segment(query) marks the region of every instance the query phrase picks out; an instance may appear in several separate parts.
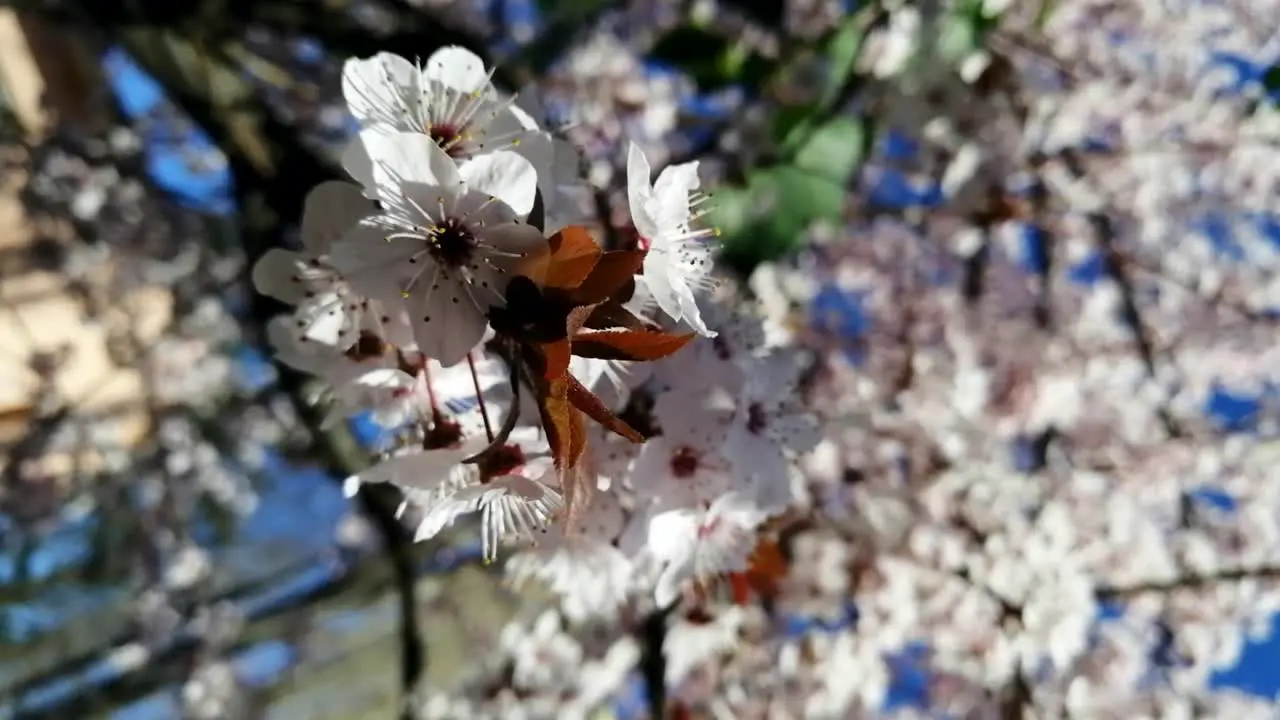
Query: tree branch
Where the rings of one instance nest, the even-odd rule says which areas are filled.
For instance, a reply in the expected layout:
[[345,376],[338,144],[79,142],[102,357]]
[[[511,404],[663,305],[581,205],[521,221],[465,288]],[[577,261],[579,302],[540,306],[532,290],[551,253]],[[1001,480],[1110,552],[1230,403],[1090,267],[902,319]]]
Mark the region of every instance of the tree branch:
[[[189,37],[152,26],[115,27],[109,3],[85,2],[69,6],[78,9],[77,18],[93,27],[118,30],[115,37],[147,71],[167,88],[169,98],[211,136],[229,160],[241,223],[241,239],[247,256],[252,261],[275,244],[283,226],[299,219],[305,197],[313,186],[336,175],[336,170],[302,144],[294,130],[275,119],[229,61],[223,42],[195,32]],[[405,695],[413,694],[425,669],[426,655],[416,615],[415,572],[411,552],[412,539],[395,515],[400,499],[392,487],[366,487],[357,495],[361,508],[380,534],[393,569],[394,582],[400,597],[402,680]],[[340,482],[363,467],[367,460],[346,431],[322,431],[322,413],[307,402],[303,391],[307,377],[281,365],[280,381],[309,430],[329,474]],[[252,311],[261,325],[281,310],[275,301],[254,293]],[[149,3],[138,3],[145,12]]]
[[649,716],[651,720],[663,720],[666,716],[666,661],[664,646],[669,617],[679,604],[679,600],[667,606],[655,608],[645,615],[639,630],[639,637],[642,649],[640,668],[648,693]]

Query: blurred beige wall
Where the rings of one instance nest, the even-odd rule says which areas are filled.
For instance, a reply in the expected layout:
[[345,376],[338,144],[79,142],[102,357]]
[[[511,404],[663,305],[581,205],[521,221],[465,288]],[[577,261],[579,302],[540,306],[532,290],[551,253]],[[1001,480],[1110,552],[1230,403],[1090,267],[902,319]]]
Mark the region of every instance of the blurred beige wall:
[[[33,245],[40,238],[68,244],[77,243],[68,224],[56,218],[35,222],[22,203],[19,194],[27,179],[25,171],[0,170],[0,465],[8,462],[4,448],[25,435],[38,415],[58,407],[73,407],[73,417],[105,417],[122,444],[130,445],[148,434],[144,379],[138,368],[114,365],[107,347],[110,326],[125,323],[146,347],[155,341],[170,321],[171,297],[163,287],[138,287],[111,301],[105,318],[89,320],[80,297],[69,290],[67,277],[31,263]],[[25,137],[24,143],[0,145],[6,167],[23,168],[28,146],[38,144],[58,123],[89,133],[103,128],[110,118],[106,90],[91,50],[69,33],[0,7],[0,84]],[[32,356],[41,352],[60,359],[53,387],[53,407],[37,408],[38,393],[51,390],[30,367]],[[74,464],[65,452],[38,459],[45,468],[59,476]],[[90,282],[109,283],[113,269],[109,261],[93,268]],[[77,457],[80,469],[91,469],[94,457]]]

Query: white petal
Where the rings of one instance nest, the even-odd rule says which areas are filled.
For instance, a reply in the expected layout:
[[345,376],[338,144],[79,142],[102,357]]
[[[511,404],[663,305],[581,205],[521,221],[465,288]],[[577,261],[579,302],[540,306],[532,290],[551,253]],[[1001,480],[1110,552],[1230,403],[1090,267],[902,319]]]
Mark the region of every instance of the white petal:
[[419,349],[424,355],[437,361],[444,367],[449,367],[462,361],[482,341],[488,325],[487,317],[471,298],[463,282],[458,278],[441,279],[438,288],[432,290],[429,286],[410,293],[407,304]]
[[717,337],[717,332],[708,328],[702,319],[700,311],[692,292],[686,286],[683,292],[678,292],[679,301],[682,319],[696,332],[703,337],[712,338]]
[[798,453],[805,453],[813,449],[822,439],[821,429],[814,417],[807,415],[791,414],[775,418],[772,422],[772,430],[781,440],[788,449]]
[[582,156],[573,145],[565,141],[552,138],[553,159],[550,172],[544,174],[535,160],[535,167],[539,167],[539,186],[542,190],[545,215],[544,230],[548,236],[568,225],[585,223],[589,216],[584,210],[584,202],[589,198],[589,192],[582,179]]
[[748,402],[757,400],[774,405],[778,404],[793,392],[802,371],[802,367],[791,354],[775,352],[764,356],[748,359],[749,381],[743,391],[748,394]]
[[731,459],[735,472],[740,476],[750,479],[758,505],[771,510],[784,510],[791,502],[790,474],[790,466],[781,448],[775,443],[752,434],[740,423],[735,423],[727,435],[724,450],[725,456]]
[[501,150],[477,156],[463,163],[458,171],[469,189],[477,190],[498,199],[507,205],[519,216],[523,218],[532,210],[538,185],[536,169],[529,160],[514,151]]
[[299,305],[295,312],[294,317],[303,330],[302,335],[309,341],[339,349],[346,349],[355,338],[353,318],[348,312],[343,298],[336,293],[328,292],[314,297]]
[[[431,378],[432,388],[438,401],[443,404],[462,399],[474,400],[475,388],[470,367],[459,365],[444,368],[438,361],[430,360],[427,370]],[[509,375],[504,363],[485,354],[475,359],[476,379],[483,393],[495,387],[508,383]]]
[[689,194],[700,187],[700,178],[698,172],[699,161],[694,161],[665,167],[654,183],[654,194],[660,198],[664,196],[669,196],[687,200]]
[[670,473],[670,459],[672,448],[664,436],[657,436],[644,443],[637,454],[631,470],[631,480],[637,492],[646,497],[654,497],[653,492],[666,486],[666,481]]
[[459,498],[456,493],[440,500],[427,509],[415,532],[414,541],[419,542],[430,539],[452,524],[458,517],[475,511],[473,499],[467,497]]
[[542,192],[544,206],[554,203],[559,194],[556,184],[561,181],[556,175],[555,167],[556,151],[551,134],[543,132],[530,132],[521,137],[519,145],[511,150],[527,159],[533,167],[536,174],[538,189]]
[[651,168],[640,147],[633,142],[629,145],[627,167],[627,183],[629,206],[633,224],[641,235],[647,238],[655,237],[661,232],[649,210],[653,199],[653,191],[651,185]]
[[299,253],[278,248],[272,248],[262,255],[252,269],[252,282],[258,292],[291,305],[297,304],[304,296],[305,289],[301,282],[294,280],[298,272],[298,263],[303,259]]
[[489,75],[485,69],[483,60],[473,52],[460,46],[447,46],[436,51],[430,56],[422,73],[424,78],[436,82],[461,93],[471,93],[489,86]]
[[693,554],[697,538],[697,530],[700,518],[700,512],[690,509],[677,509],[656,513],[648,520],[648,548],[655,558],[666,561],[674,561]]
[[672,228],[688,222],[690,218],[689,196],[691,192],[699,187],[698,163],[694,161],[664,168],[655,183],[653,194],[658,222],[664,227]]
[[648,549],[652,556],[665,564],[655,587],[655,601],[661,606],[669,605],[679,597],[681,585],[695,575],[698,545],[697,530],[700,513],[690,510],[677,510],[654,514],[648,521]]
[[[548,160],[554,156],[541,157],[535,148],[533,157],[526,151],[526,142],[544,135],[549,138],[549,134],[538,132],[536,125],[524,112],[513,106],[503,106],[498,102],[485,103],[490,106],[477,111],[486,113],[492,117],[486,122],[480,123],[476,127],[483,125],[482,137],[478,138],[478,149],[489,151],[506,150],[517,152],[535,162],[535,168],[541,173],[545,166],[535,161],[535,157]],[[545,168],[550,170],[549,163]]]
[[708,509],[707,513],[721,518],[731,527],[749,530],[755,528],[766,519],[766,515],[748,494],[734,491],[724,494],[715,500]]
[[646,255],[644,273],[637,276],[638,284],[643,284],[649,295],[661,311],[672,319],[678,321],[684,318],[679,293],[672,281],[668,268],[662,265],[663,260],[661,255],[654,253]]
[[373,178],[380,200],[395,206],[404,190],[405,184],[412,183],[454,190],[462,183],[455,162],[426,134],[406,132],[391,134],[365,130],[359,135],[373,163]]
[[539,89],[536,83],[528,83],[517,90],[515,103],[511,107],[514,114],[525,128],[533,130],[539,129],[541,121],[549,116],[547,111],[538,98]]
[[407,311],[403,306],[402,298],[394,298],[395,302],[388,303],[375,297],[368,300],[371,304],[369,311],[365,315],[365,329],[372,331],[382,336],[389,343],[401,348],[410,348],[414,347],[413,332],[409,322]]
[[418,379],[397,368],[378,368],[361,375],[355,381],[337,389],[336,393],[339,398],[354,405],[372,405],[383,401],[398,390],[415,388]]
[[500,267],[511,268],[535,258],[549,251],[547,241],[536,227],[522,223],[507,223],[498,225],[487,226],[478,232],[478,238],[485,244],[505,253],[519,253],[521,258],[493,258],[491,262]]
[[268,345],[273,349],[274,357],[282,363],[297,370],[319,376],[323,376],[330,363],[329,359],[313,351],[307,352],[312,348],[303,348],[298,340],[295,332],[296,322],[291,315],[281,315],[271,319],[267,324],[266,331]]
[[671,605],[679,599],[682,585],[687,580],[693,577],[693,560],[691,556],[678,563],[674,563],[665,567],[659,576],[654,591],[654,601],[660,607],[666,607]]
[[391,483],[401,487],[419,490],[432,490],[448,480],[450,471],[462,460],[483,449],[488,444],[487,439],[482,436],[469,439],[456,447],[401,454],[382,461],[355,475],[360,483]]
[[408,260],[417,249],[412,240],[386,240],[388,230],[383,226],[366,219],[352,227],[345,236],[331,246],[330,263],[341,272],[353,290],[359,294],[389,301],[391,308],[399,307],[401,303],[399,294]]
[[418,73],[416,68],[404,58],[384,51],[366,59],[349,59],[344,64],[342,72],[342,86],[343,96],[352,114],[362,126],[389,122],[404,112],[404,95],[413,91]]
[[358,476],[350,476],[343,481],[343,493],[345,498],[349,499],[355,497],[359,490],[361,482]]
[[376,210],[374,204],[363,196],[360,188],[350,183],[339,181],[328,181],[318,185],[310,191],[305,201],[301,227],[302,242],[308,251],[315,256],[326,255],[334,241],[340,238],[356,223]]
[[[373,172],[373,161],[360,134],[358,134],[348,140],[341,154],[341,163],[343,168],[352,179],[362,187],[362,194],[369,199],[378,199],[377,188]],[[385,134],[392,132],[384,126],[377,126],[377,129],[369,129],[368,132],[377,132]]]

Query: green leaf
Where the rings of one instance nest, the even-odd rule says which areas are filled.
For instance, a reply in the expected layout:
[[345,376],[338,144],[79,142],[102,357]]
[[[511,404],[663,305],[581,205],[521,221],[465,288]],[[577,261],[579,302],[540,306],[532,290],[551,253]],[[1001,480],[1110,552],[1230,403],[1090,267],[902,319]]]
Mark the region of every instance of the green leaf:
[[854,71],[863,46],[865,35],[862,25],[857,16],[847,18],[826,42],[825,53],[828,65],[827,80],[822,97],[821,104],[825,107],[836,101],[845,81]]
[[782,165],[759,171],[750,176],[747,187],[722,190],[716,194],[717,207],[712,217],[722,232],[721,260],[745,277],[760,263],[783,257],[799,246],[804,233],[816,221],[841,222],[846,189],[842,185],[792,165]]
[[812,132],[818,118],[818,108],[813,105],[782,105],[776,109],[773,119],[773,137],[782,155],[789,158],[802,146]]
[[982,0],[966,0],[958,5],[941,19],[937,42],[937,49],[940,57],[945,61],[952,64],[958,63],[982,47],[987,34],[998,25],[1000,19],[999,15],[987,15],[984,8],[985,4]]
[[[829,114],[838,101],[857,65],[865,36],[863,20],[859,14],[845,20],[819,44],[817,55],[803,56],[790,62],[785,70],[803,76],[803,65],[817,58],[822,64],[822,77],[816,100],[792,104],[779,103],[773,125],[773,138],[783,156],[790,157],[804,144],[824,114]],[[783,77],[785,83],[789,78]]]
[[849,117],[835,117],[814,130],[796,152],[794,162],[796,167],[842,186],[846,184],[860,165],[868,150],[868,134],[863,122]]
[[722,237],[733,238],[740,236],[755,220],[751,205],[751,195],[746,188],[734,185],[717,188],[711,201],[712,209],[708,216],[710,223],[718,230]]

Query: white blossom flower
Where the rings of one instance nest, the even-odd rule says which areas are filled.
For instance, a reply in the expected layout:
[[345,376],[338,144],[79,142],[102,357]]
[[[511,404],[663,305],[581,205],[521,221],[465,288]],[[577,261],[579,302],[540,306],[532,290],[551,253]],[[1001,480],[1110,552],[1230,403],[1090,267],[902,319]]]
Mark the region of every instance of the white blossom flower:
[[516,427],[504,445],[492,452],[488,460],[460,470],[463,474],[451,484],[450,492],[443,493],[424,506],[426,512],[415,535],[415,540],[428,539],[453,523],[459,516],[479,512],[481,516],[483,554],[486,560],[493,560],[502,541],[516,539],[533,540],[536,532],[543,530],[563,507],[561,496],[555,487],[555,474],[549,448],[540,430],[532,427]]
[[252,270],[252,280],[257,291],[294,306],[295,333],[307,340],[345,350],[357,341],[360,330],[369,330],[402,342],[409,339],[403,314],[385,310],[382,305],[355,292],[340,272],[331,264],[329,256],[333,243],[352,227],[376,211],[374,204],[363,196],[357,186],[339,180],[319,184],[306,197],[300,234],[303,246],[302,252],[273,248],[264,253]]
[[426,405],[426,389],[425,374],[411,375],[398,368],[380,368],[364,373],[350,382],[336,387],[334,391],[334,403],[325,421],[326,425],[330,425],[346,417],[369,410],[371,420],[382,427],[400,427],[414,418],[421,417]]
[[737,399],[735,416],[727,431],[724,452],[739,477],[752,479],[759,501],[768,507],[781,511],[790,504],[791,464],[786,452],[803,453],[815,448],[821,438],[820,429],[815,419],[802,406],[796,385],[800,368],[794,357],[784,351],[776,351],[751,363],[741,394]]
[[[535,114],[495,88],[481,58],[463,47],[449,46],[437,50],[419,67],[399,56],[384,52],[365,59],[350,59],[344,64],[342,78],[344,96],[360,127],[386,133],[407,132],[425,134],[460,165],[492,151],[509,150],[524,156],[535,168],[545,216],[544,230],[549,234],[581,219],[581,195],[585,189],[579,170],[580,159],[575,148],[540,128]],[[362,181],[372,176],[371,159],[362,145],[356,144],[346,158],[348,171]]]
[[735,484],[732,466],[722,451],[728,419],[721,412],[704,404],[699,394],[672,391],[660,394],[655,401],[654,412],[664,433],[646,441],[637,455],[632,468],[632,484],[642,498],[679,498],[678,502],[691,506],[698,506],[728,491]]
[[504,303],[503,293],[512,268],[531,254],[544,250],[547,244],[538,230],[516,219],[533,205],[535,179],[532,166],[523,157],[503,150],[488,154],[459,167],[426,136],[407,133],[387,135],[367,131],[359,137],[374,162],[372,176],[383,211],[362,221],[334,247],[333,261],[361,293],[405,306],[418,348],[447,367],[461,361],[485,336],[488,308]]
[[692,227],[700,214],[693,210],[701,200],[691,195],[700,185],[696,162],[666,167],[655,181],[651,181],[651,169],[641,149],[632,142],[628,151],[627,180],[629,205],[640,248],[647,251],[643,274],[639,277],[657,305],[674,320],[687,322],[696,332],[708,337],[716,336],[703,322],[695,294],[712,289],[711,264],[711,248],[705,239],[716,234],[714,229]]
[[[343,94],[350,110],[362,128],[388,133],[409,132],[424,134],[452,157],[462,159],[490,151],[516,148],[531,136],[545,136],[537,131],[536,121],[514,103],[514,98],[501,96],[491,81],[492,72],[485,69],[482,59],[469,50],[458,46],[448,46],[435,51],[422,66],[416,66],[398,55],[383,52],[366,59],[349,58],[344,65],[342,75]],[[546,165],[550,165],[550,137],[545,137]]]
[[511,625],[505,628],[500,639],[502,647],[511,654],[513,662],[513,684],[525,690],[545,689],[562,690],[570,684],[572,674],[581,666],[584,654],[581,645],[564,629],[560,619],[554,609],[549,609],[540,614],[527,630],[517,625]]
[[407,493],[416,491],[420,497],[425,494],[447,492],[448,485],[455,484],[461,461],[473,455],[486,447],[489,443],[482,435],[459,436],[457,441],[447,446],[427,449],[415,448],[392,455],[351,476],[344,481],[344,491],[348,497],[354,496],[361,485],[377,483],[392,483]]
[[337,387],[350,382],[370,371],[396,367],[395,348],[371,332],[363,335],[351,349],[344,351],[334,346],[311,341],[304,335],[295,332],[295,321],[291,316],[281,315],[271,319],[266,326],[267,342],[272,347],[276,359],[290,367],[316,376],[331,386]]
[[710,302],[703,307],[708,327],[717,332],[714,337],[697,337],[680,352],[667,357],[653,364],[652,373],[659,385],[667,387],[717,387],[734,394],[738,393],[745,378],[745,368],[749,366],[755,354],[763,346],[764,330],[760,319],[746,312],[732,311],[717,302]]
[[726,573],[744,570],[755,544],[753,533],[766,516],[747,493],[729,492],[716,499],[704,508],[673,501],[663,501],[640,512],[633,521],[637,527],[628,533],[631,542],[643,541],[643,552],[654,561],[660,569],[654,591],[654,599],[661,607],[676,601],[686,581],[706,583]]
[[631,560],[613,544],[624,530],[624,512],[616,495],[611,493],[597,496],[572,528],[552,527],[541,537],[535,547],[516,554],[507,561],[504,571],[517,583],[536,578],[559,596],[561,609],[567,618],[576,622],[613,616],[627,599],[636,584]]
[[722,609],[712,618],[699,618],[695,621],[685,617],[680,617],[672,621],[664,641],[664,652],[667,656],[666,682],[671,685],[677,685],[685,680],[696,668],[734,649],[741,641],[741,630],[745,623],[745,611],[741,608],[731,606]]

